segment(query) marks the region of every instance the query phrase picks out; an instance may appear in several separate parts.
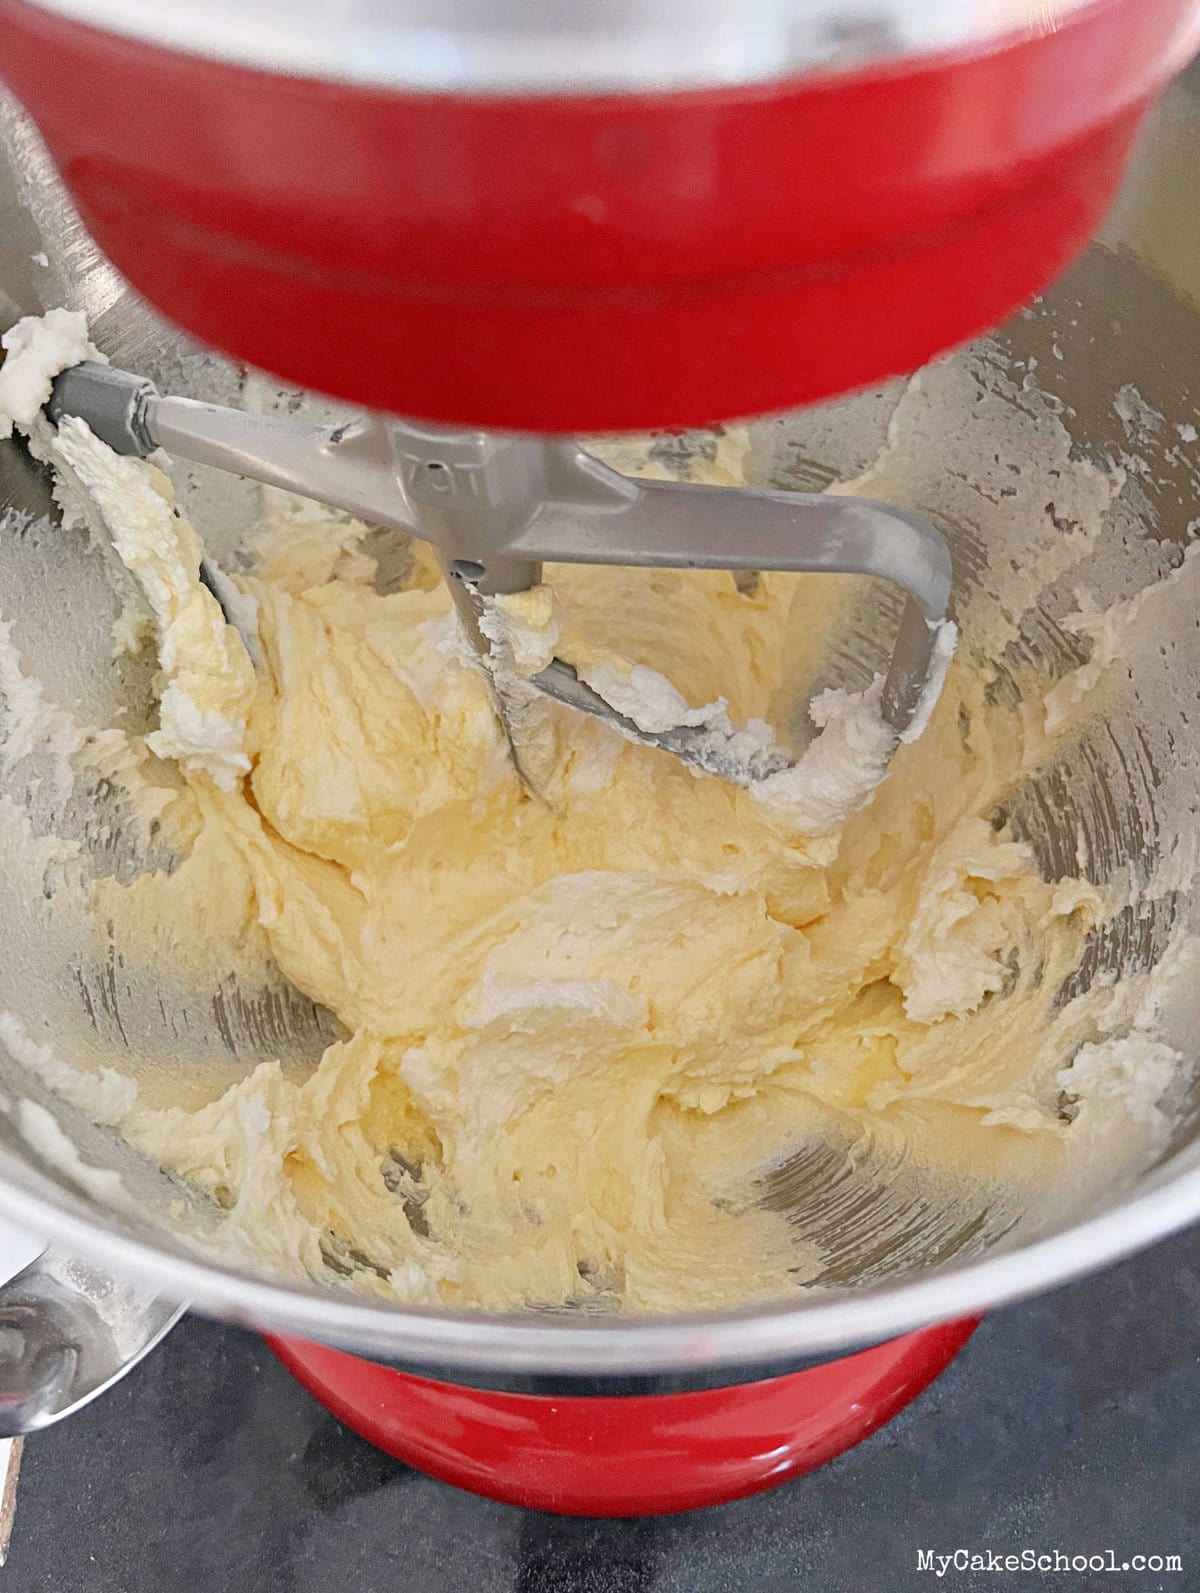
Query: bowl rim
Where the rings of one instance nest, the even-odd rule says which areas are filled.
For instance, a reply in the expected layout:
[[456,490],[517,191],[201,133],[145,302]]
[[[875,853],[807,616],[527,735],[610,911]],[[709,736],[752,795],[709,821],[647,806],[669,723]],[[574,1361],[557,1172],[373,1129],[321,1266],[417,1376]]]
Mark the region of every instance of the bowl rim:
[[658,1317],[487,1313],[391,1303],[335,1294],[331,1289],[271,1279],[164,1242],[165,1238],[140,1238],[96,1219],[79,1200],[6,1150],[0,1154],[0,1214],[45,1238],[207,1315],[266,1331],[291,1333],[381,1360],[394,1359],[453,1382],[454,1373],[609,1378],[661,1373],[687,1374],[831,1359],[936,1323],[978,1314],[1088,1275],[1184,1228],[1200,1216],[1200,1165],[1184,1168],[1173,1177],[1046,1237],[908,1280],[859,1290],[841,1289],[772,1304]]

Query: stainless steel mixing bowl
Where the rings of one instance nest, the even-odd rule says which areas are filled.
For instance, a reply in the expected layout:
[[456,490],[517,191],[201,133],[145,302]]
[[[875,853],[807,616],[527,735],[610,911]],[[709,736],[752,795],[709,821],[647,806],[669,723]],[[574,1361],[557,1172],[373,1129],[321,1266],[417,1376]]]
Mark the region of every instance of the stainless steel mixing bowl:
[[[1152,1164],[1013,1227],[988,1215],[950,1232],[918,1199],[902,1224],[887,1204],[895,1177],[845,1188],[836,1156],[802,1146],[764,1190],[826,1254],[825,1289],[769,1308],[652,1320],[555,1312],[502,1317],[384,1305],[356,1295],[332,1274],[328,1287],[271,1280],[217,1261],[155,1218],[181,1201],[201,1225],[204,1203],[54,1099],[14,1055],[0,1055],[0,1210],[52,1241],[44,1262],[0,1292],[0,1325],[20,1329],[2,1375],[0,1425],[9,1431],[44,1424],[94,1392],[167,1327],[181,1301],[229,1319],[303,1335],[453,1380],[561,1388],[582,1377],[615,1389],[643,1377],[723,1382],[805,1363],[1041,1290],[1144,1246],[1200,1216],[1200,1144],[1194,1107],[1181,1100],[1173,1142]],[[1109,600],[1168,565],[1197,515],[1196,372],[1200,370],[1200,208],[1191,199],[1200,144],[1200,72],[1175,87],[1154,121],[1106,235],[1064,282],[995,337],[947,366],[1022,423],[1058,413],[1083,456],[1126,457],[1129,479],[1109,535]],[[1147,969],[1193,909],[1185,892],[1144,892],[1156,861],[1193,835],[1200,778],[1200,640],[1190,619],[1174,633],[1135,636],[1106,722],[1075,743],[1010,803],[1007,815],[1052,877],[1081,866],[1096,881],[1127,870],[1142,893],[1106,933],[1092,940],[1076,982]],[[268,1056],[302,1069],[331,1037],[332,1020],[277,977],[246,985],[230,970],[206,990],[175,988],[176,971],[138,972],[115,943],[98,962],[66,924],[50,933],[30,902],[29,882],[0,862],[0,1004],[82,1066],[116,1055],[151,1089],[168,1072],[175,1088],[207,1093]],[[0,101],[0,323],[60,302],[88,311],[96,340],[118,364],[149,374],[165,389],[236,401],[243,373],[168,329],[128,290],[84,235],[28,122]],[[151,666],[141,659],[112,663],[110,561],[47,523],[48,482],[16,443],[0,446],[0,610],[33,673],[86,724],[152,713]],[[883,441],[896,387],[755,426],[752,458],[762,479],[810,487],[863,468]],[[1003,494],[931,445],[908,471],[907,495],[938,518],[953,542],[963,602],[1003,556]],[[131,846],[119,791],[100,780],[77,788],[42,822],[79,841],[92,871],[124,877],[171,860]],[[112,1208],[23,1138],[14,1113],[23,1096],[47,1106],[88,1167],[116,1167],[140,1209]],[[227,554],[254,505],[243,485],[193,470],[180,483],[218,555]],[[1076,664],[1081,656],[1049,611],[1015,643]],[[0,702],[0,768],[5,790],[37,805],[38,756],[4,761]],[[1175,1043],[1192,1056],[1199,995],[1164,1016]],[[853,667],[870,664],[868,638]],[[870,1239],[893,1234],[885,1254]]]

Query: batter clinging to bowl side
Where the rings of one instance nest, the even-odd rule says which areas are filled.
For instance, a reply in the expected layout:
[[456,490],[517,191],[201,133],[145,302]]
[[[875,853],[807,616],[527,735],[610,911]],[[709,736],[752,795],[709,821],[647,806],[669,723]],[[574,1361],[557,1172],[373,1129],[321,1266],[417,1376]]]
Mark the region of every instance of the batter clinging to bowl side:
[[[52,437],[41,421],[37,445],[94,506],[148,600],[161,669],[159,730],[133,746],[139,760],[176,759],[187,783],[163,816],[186,856],[175,872],[92,883],[88,908],[149,962],[163,946],[264,939],[287,979],[337,1017],[346,1033],[303,1080],[268,1062],[207,1105],[149,1103],[134,1086],[90,1107],[141,1150],[213,1196],[224,1212],[210,1242],[266,1268],[332,1281],[331,1255],[358,1286],[383,1296],[500,1308],[587,1300],[651,1311],[779,1297],[820,1271],[779,1214],[754,1201],[755,1176],[811,1135],[855,1142],[861,1155],[891,1147],[934,1178],[1012,1190],[1014,1212],[1067,1168],[1075,1147],[1106,1130],[1104,1112],[1063,1112],[1064,1069],[1107,1032],[1090,999],[1056,1000],[1106,903],[1079,880],[1043,881],[1029,849],[990,822],[998,803],[1037,751],[1028,716],[990,700],[977,653],[962,651],[925,735],[901,751],[870,805],[833,833],[800,835],[743,793],[545,700],[538,710],[542,799],[523,789],[438,575],[418,550],[405,588],[382,596],[346,525],[293,504],[288,535],[262,539],[256,573],[239,579],[257,608],[258,670],[199,578],[200,547],[159,470],[114,455],[75,420]],[[696,703],[725,695],[735,718],[779,717],[798,617],[826,591],[811,578],[765,575],[742,591],[730,575],[557,567],[546,573],[570,625],[635,659],[653,662]],[[1148,1039],[1138,1101],[1093,1068],[1105,1114],[1146,1125],[1175,1057]]]

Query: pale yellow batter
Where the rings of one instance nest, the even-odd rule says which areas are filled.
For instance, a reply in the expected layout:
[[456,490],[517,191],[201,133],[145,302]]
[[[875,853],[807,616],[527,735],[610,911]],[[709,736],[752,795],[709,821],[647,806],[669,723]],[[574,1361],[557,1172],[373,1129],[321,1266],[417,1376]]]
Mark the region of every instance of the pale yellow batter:
[[[385,597],[319,517],[274,537],[246,591],[257,605],[258,672],[198,579],[199,547],[153,467],[115,458],[78,423],[67,422],[52,452],[94,496],[151,605],[162,672],[161,725],[149,751],[178,761],[187,783],[166,817],[188,855],[176,872],[95,887],[96,922],[118,920],[127,954],[262,940],[295,986],[336,1015],[346,1033],[304,1080],[267,1063],[210,1104],[186,1109],[123,1099],[108,1117],[142,1150],[212,1196],[225,1213],[214,1242],[271,1270],[352,1281],[377,1295],[501,1308],[595,1298],[642,1311],[779,1296],[805,1277],[786,1219],[754,1202],[757,1174],[813,1134],[877,1149],[895,1141],[933,1176],[1032,1187],[1059,1171],[1075,1128],[1063,1110],[1063,1069],[1096,1028],[1087,1005],[1054,1003],[1102,906],[1089,886],[1042,881],[1027,850],[988,821],[1028,754],[1029,722],[993,704],[965,657],[953,666],[932,724],[917,744],[899,749],[890,779],[839,835],[798,836],[743,793],[546,702],[535,727],[542,796],[523,789],[433,567],[419,555],[408,587]],[[803,605],[829,598],[799,578],[767,575],[746,592],[728,574],[562,569],[547,572],[572,627],[662,671],[696,704],[724,695],[735,719],[778,717]]]

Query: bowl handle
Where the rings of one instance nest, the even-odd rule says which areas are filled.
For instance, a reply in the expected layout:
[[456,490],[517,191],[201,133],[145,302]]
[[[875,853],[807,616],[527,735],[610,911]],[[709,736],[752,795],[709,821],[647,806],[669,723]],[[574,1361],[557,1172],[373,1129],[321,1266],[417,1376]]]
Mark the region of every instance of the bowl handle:
[[0,1440],[43,1429],[77,1410],[117,1381],[151,1350],[182,1315],[185,1307],[138,1286],[119,1280],[90,1263],[76,1260],[19,1236],[10,1249],[8,1229],[0,1233],[0,1270],[7,1255],[36,1254],[0,1287]]

